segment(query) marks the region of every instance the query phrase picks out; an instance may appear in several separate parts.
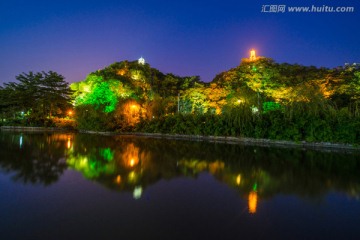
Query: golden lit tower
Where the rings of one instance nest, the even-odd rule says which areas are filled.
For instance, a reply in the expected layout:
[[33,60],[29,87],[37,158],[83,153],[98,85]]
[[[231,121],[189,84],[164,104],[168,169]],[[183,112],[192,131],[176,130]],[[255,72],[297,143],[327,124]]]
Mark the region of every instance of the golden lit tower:
[[250,61],[255,61],[256,59],[256,53],[254,49],[253,48],[250,52],[250,59],[249,57]]

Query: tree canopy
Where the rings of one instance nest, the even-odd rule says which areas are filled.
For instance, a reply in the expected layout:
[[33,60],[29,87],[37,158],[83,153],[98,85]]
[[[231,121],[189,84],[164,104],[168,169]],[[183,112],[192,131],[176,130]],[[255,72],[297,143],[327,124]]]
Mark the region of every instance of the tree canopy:
[[65,81],[63,76],[53,71],[45,72],[35,72],[23,73],[15,77],[18,82],[5,83],[3,87],[0,88],[0,107],[3,117],[15,117],[17,116],[21,119],[25,119],[31,125],[42,125],[50,118],[54,116],[65,116],[69,108],[71,108],[71,103],[73,91],[70,89],[69,84]]

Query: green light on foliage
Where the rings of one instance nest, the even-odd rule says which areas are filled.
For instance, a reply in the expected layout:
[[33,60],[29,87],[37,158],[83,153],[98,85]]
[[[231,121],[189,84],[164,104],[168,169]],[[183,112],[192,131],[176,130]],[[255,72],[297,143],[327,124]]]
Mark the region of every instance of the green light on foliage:
[[279,110],[283,107],[278,103],[274,102],[264,102],[263,105],[263,112],[265,113],[271,111]]
[[92,90],[92,91],[84,96],[82,96],[77,99],[77,103],[78,105],[87,104],[95,106],[95,109],[103,108],[102,110],[107,113],[114,111],[118,102],[118,100],[116,94],[112,91],[108,82],[100,82],[102,83],[97,83]]
[[119,99],[124,99],[128,98],[133,95],[133,90],[126,86],[120,81],[115,79],[111,79],[106,81],[102,77],[95,74],[90,74],[85,81],[71,84],[71,88],[75,91],[78,91],[75,101],[75,106],[84,105],[92,105],[95,109],[99,109],[106,113],[113,112],[116,108]]
[[257,184],[256,182],[253,186],[253,191],[257,191]]

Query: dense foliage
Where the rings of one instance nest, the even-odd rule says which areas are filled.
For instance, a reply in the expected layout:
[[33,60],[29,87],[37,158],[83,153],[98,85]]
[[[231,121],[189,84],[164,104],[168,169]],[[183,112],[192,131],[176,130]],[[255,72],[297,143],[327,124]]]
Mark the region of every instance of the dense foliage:
[[23,74],[17,77],[20,83],[8,83],[0,91],[2,118],[26,119],[28,125],[47,125],[48,120],[63,116],[70,100],[69,94],[73,91],[76,122],[79,130],[112,131],[126,132],[136,131],[189,134],[235,136],[317,142],[322,141],[360,144],[360,108],[360,67],[355,65],[330,69],[278,63],[269,58],[259,57],[255,60],[243,59],[239,66],[217,75],[211,83],[201,82],[199,76],[181,77],[171,74],[164,74],[146,64],[136,61],[128,61],[118,62],[90,74],[82,81],[72,84],[69,89],[62,76],[52,72]]
[[170,74],[164,74],[146,64],[125,61],[113,64],[104,69],[92,73],[83,81],[71,85],[72,89],[76,91],[75,98],[78,125],[80,129],[120,131],[139,131],[184,134],[239,136],[261,138],[282,139],[298,141],[324,141],[348,143],[360,143],[360,134],[359,130],[360,72],[358,66],[349,66],[332,69],[300,66],[302,65],[279,64],[268,58],[260,57],[254,61],[243,59],[240,65],[216,76],[212,82],[208,83],[201,82],[198,77],[181,77]]
[[243,137],[264,138],[282,140],[317,142],[359,143],[360,135],[360,115],[354,116],[345,108],[339,111],[330,106],[319,106],[302,103],[297,103],[286,107],[284,110],[277,110],[261,114],[253,114],[250,107],[245,105],[229,109],[221,115],[207,114],[191,114],[185,115],[179,114],[168,116],[164,116],[157,119],[142,122],[136,126],[138,131],[157,133],[187,134],[194,135],[242,136]]
[[99,130],[114,130],[131,131],[140,120],[155,118],[177,112],[180,107],[180,95],[183,100],[181,102],[181,108],[182,112],[192,112],[199,108],[203,108],[200,104],[204,96],[199,97],[196,101],[190,101],[194,94],[189,90],[196,89],[203,89],[206,84],[200,81],[198,76],[190,77],[181,77],[170,74],[164,74],[146,64],[140,64],[136,61],[133,62],[123,61],[111,65],[102,70],[99,70],[88,75],[84,81],[74,83],[70,86],[75,92],[76,118],[80,129]]
[[18,75],[16,78],[19,82],[14,82],[6,83],[4,87],[0,87],[0,106],[1,120],[2,124],[37,126],[50,126],[54,125],[53,119],[58,122],[61,121],[57,119],[66,116],[68,109],[72,108],[71,102],[73,92],[70,90],[69,85],[64,79],[64,77],[54,72],[50,71],[48,72],[41,72],[35,73],[31,72]]

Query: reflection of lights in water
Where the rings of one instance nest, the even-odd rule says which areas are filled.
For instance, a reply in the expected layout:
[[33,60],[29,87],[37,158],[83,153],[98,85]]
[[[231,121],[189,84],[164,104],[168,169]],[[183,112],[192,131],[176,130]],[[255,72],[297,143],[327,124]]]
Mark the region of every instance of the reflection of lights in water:
[[256,213],[257,207],[257,192],[255,191],[251,191],[249,195],[248,200],[249,213]]
[[121,176],[119,174],[116,178],[116,183],[119,184],[121,183]]
[[70,137],[68,137],[67,142],[67,147],[69,150],[71,146],[71,142]]
[[129,164],[132,168],[135,164],[135,160],[132,158],[129,163]]
[[132,182],[136,180],[136,175],[135,171],[133,171],[129,173],[128,178],[130,182]]
[[216,161],[211,163],[210,162],[208,166],[210,173],[215,174],[215,173],[220,171],[224,169],[225,163],[221,161],[217,161],[219,160]]
[[241,181],[241,175],[239,174],[236,179],[236,184],[239,185],[240,185]]
[[23,136],[20,136],[20,138],[19,142],[20,148],[22,148],[23,142]]
[[139,148],[137,147],[132,143],[126,146],[125,150],[122,155],[122,159],[124,159],[124,162],[126,166],[131,168],[136,166],[138,165],[140,161],[139,156]]
[[80,164],[78,164],[82,167],[85,167],[87,165],[88,161],[87,157],[85,157],[80,160]]
[[140,186],[137,187],[136,186],[133,192],[133,197],[134,199],[138,199],[141,198],[142,192],[142,187]]

